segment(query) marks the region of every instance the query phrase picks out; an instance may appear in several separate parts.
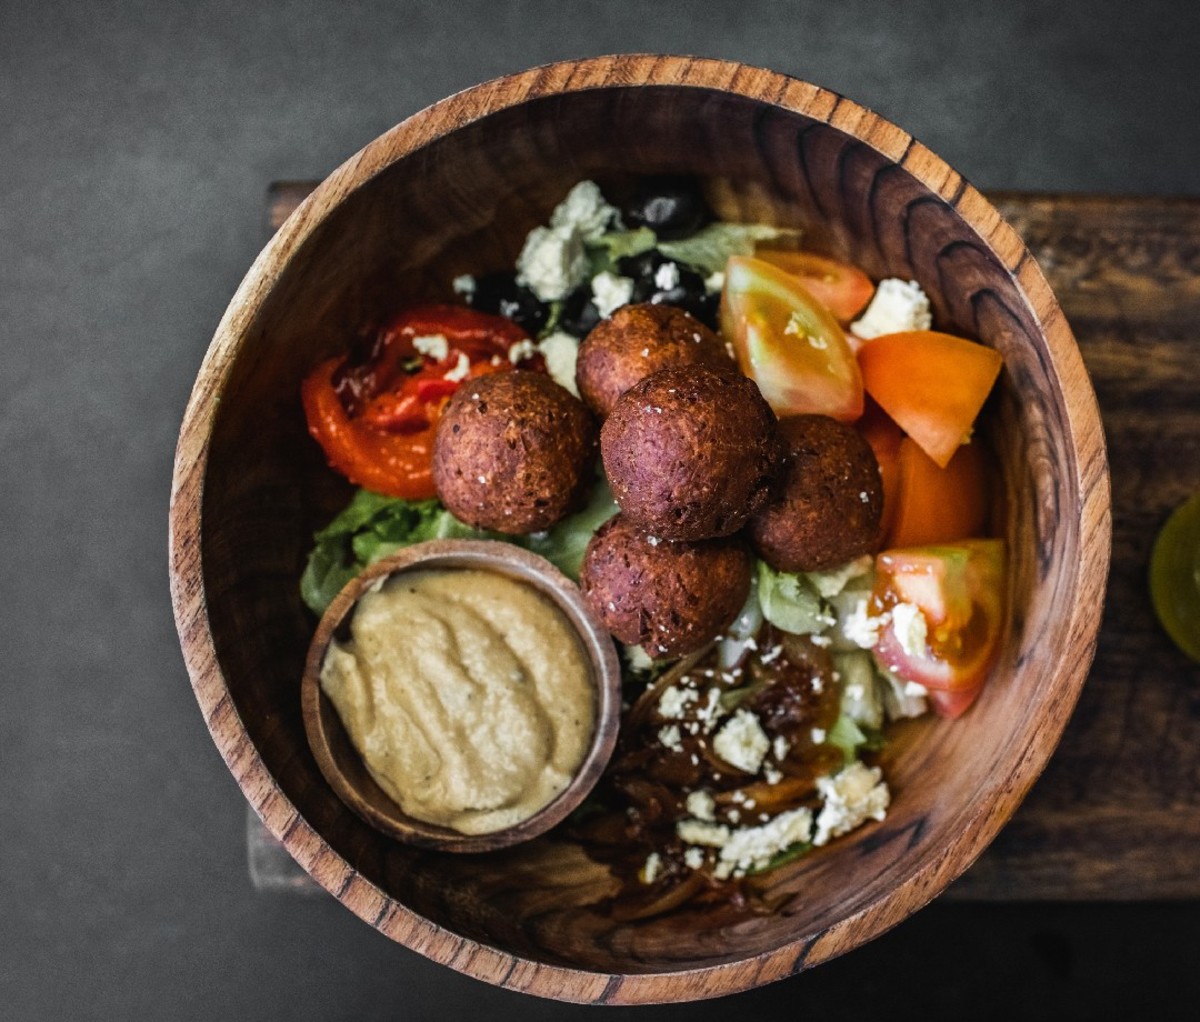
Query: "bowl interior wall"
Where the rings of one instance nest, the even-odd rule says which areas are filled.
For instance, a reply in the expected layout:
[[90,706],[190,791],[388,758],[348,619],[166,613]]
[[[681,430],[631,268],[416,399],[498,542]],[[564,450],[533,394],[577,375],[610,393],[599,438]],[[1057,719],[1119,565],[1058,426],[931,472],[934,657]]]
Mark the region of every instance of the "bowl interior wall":
[[[611,972],[660,971],[744,959],[862,911],[925,864],[972,823],[1017,765],[1009,736],[1027,726],[1054,686],[1048,659],[1037,652],[1060,646],[1052,611],[1070,598],[1063,581],[1078,554],[1061,524],[1077,513],[1063,411],[1039,329],[1013,281],[953,208],[877,151],[826,125],[757,101],[705,90],[659,87],[599,90],[531,101],[468,125],[394,163],[348,197],[294,253],[242,340],[220,399],[205,477],[203,563],[207,607],[219,662],[247,731],[282,791],[351,867],[399,902],[453,932],[530,958]],[[769,892],[779,910],[751,918],[718,912],[619,925],[589,906],[612,888],[607,873],[569,844],[545,838],[517,848],[470,858],[407,849],[374,831],[343,805],[322,778],[307,745],[300,713],[299,684],[314,620],[301,605],[296,587],[312,537],[349,496],[306,433],[297,393],[304,373],[390,313],[414,301],[453,300],[449,283],[456,274],[511,267],[524,236],[578,180],[592,176],[616,194],[637,175],[667,170],[704,176],[721,215],[804,227],[812,244],[882,275],[916,278],[931,296],[939,323],[998,348],[1007,362],[990,437],[1001,461],[1016,608],[1001,662],[977,706],[959,723],[923,722],[902,727],[884,756],[894,798],[889,818],[772,875]]]

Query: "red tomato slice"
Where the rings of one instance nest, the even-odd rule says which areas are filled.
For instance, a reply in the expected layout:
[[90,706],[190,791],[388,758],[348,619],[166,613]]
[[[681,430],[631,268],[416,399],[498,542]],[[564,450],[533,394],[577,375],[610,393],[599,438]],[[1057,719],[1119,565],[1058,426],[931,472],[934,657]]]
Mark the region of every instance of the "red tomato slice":
[[[1005,548],[1001,540],[971,540],[950,545],[886,551],[878,556],[873,601],[877,612],[889,611],[893,614],[873,652],[879,664],[904,680],[915,682],[940,695],[933,699],[935,709],[944,716],[956,717],[966,710],[981,689],[997,651],[1004,621]],[[911,637],[898,634],[894,609],[901,604],[915,604],[925,618],[927,634],[921,649],[915,648]]]
[[740,369],[757,384],[765,399],[780,417],[812,413],[829,415],[842,421],[855,421],[863,412],[863,387],[858,365],[841,328],[828,310],[808,293],[793,276],[768,263],[749,257],[731,257],[727,264],[720,316],[721,333],[734,347]]
[[869,277],[855,266],[810,252],[757,249],[754,257],[771,264],[798,278],[805,289],[820,302],[843,324],[850,322],[864,309],[875,289]]
[[880,529],[886,545],[891,545],[886,538],[890,535],[900,497],[901,481],[900,448],[905,438],[903,433],[890,417],[867,395],[863,415],[855,426],[869,443],[879,465],[883,490],[883,507]]
[[868,342],[859,349],[858,357],[865,389],[939,467],[944,469],[969,432],[1002,367],[1002,357],[992,349],[964,339],[932,331],[917,331],[885,335]]

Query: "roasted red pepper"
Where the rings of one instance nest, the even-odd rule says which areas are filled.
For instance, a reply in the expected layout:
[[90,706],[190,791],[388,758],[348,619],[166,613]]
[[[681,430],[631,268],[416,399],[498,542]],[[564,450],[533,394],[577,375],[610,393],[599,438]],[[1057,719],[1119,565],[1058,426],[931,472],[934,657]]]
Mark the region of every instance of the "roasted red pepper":
[[[529,338],[512,320],[458,306],[430,305],[403,311],[375,335],[367,351],[319,364],[302,383],[302,399],[310,433],[323,449],[331,466],[355,484],[385,495],[416,499],[435,496],[430,469],[434,434],[443,406],[463,380],[514,368],[510,352],[514,345]],[[534,369],[534,360],[521,363]]]

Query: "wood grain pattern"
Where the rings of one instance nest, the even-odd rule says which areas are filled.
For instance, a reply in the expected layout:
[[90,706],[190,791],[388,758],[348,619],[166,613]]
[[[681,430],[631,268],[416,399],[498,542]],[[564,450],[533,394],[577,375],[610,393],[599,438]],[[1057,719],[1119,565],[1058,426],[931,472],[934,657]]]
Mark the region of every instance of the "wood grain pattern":
[[[1109,554],[1109,480],[1095,399],[1069,329],[1042,275],[1015,233],[973,188],[905,133],[844,98],[771,72],[717,61],[635,56],[567,62],[512,76],[446,99],[387,133],[337,170],[278,232],[239,288],[201,369],[180,436],[172,500],[172,589],[178,627],[194,688],[219,749],[264,822],[317,881],[379,930],[442,963],[515,989],[578,1001],[637,1002],[717,996],[770,981],[852,949],[924,905],[970,865],[1009,817],[1050,756],[1079,693],[1094,648]],[[1000,456],[1007,493],[1013,610],[997,672],[972,712],[957,723],[924,721],[903,729],[884,755],[895,798],[889,818],[771,876],[775,913],[751,917],[697,911],[621,925],[595,906],[613,887],[609,876],[571,844],[549,838],[470,859],[407,849],[362,824],[328,789],[304,741],[297,689],[311,627],[295,589],[311,534],[347,497],[306,436],[295,396],[302,373],[371,322],[408,302],[448,297],[455,274],[511,265],[522,239],[576,180],[589,176],[618,191],[640,173],[686,171],[706,178],[722,215],[804,226],[812,243],[873,273],[913,276],[927,289],[942,326],[980,338],[1000,351],[1006,362],[987,437]]]

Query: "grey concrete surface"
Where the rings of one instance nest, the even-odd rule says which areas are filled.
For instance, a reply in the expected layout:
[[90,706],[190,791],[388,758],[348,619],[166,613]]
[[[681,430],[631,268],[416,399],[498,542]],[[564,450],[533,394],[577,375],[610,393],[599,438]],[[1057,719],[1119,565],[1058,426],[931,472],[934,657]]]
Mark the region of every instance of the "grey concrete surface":
[[[982,187],[1196,194],[1200,145],[1197,4],[1095,3],[635,2],[90,3],[0,1],[0,914],[0,1017],[11,1019],[371,1018],[578,1017],[586,1013],[484,987],[390,943],[330,900],[255,896],[246,877],[242,797],[209,740],[186,679],[171,620],[166,577],[166,514],[174,439],[192,379],[225,304],[262,243],[264,189],[271,178],[320,177],[397,120],[444,95],[492,76],[558,58],[618,51],[684,52],[740,59],[807,78],[848,94],[905,126]],[[897,1017],[1189,1017],[1200,995],[1200,909],[1194,905],[933,907],[857,954],[761,992],[696,1008],[643,1010],[638,1017],[727,1018],[743,1012],[849,1018],[885,1013]]]

